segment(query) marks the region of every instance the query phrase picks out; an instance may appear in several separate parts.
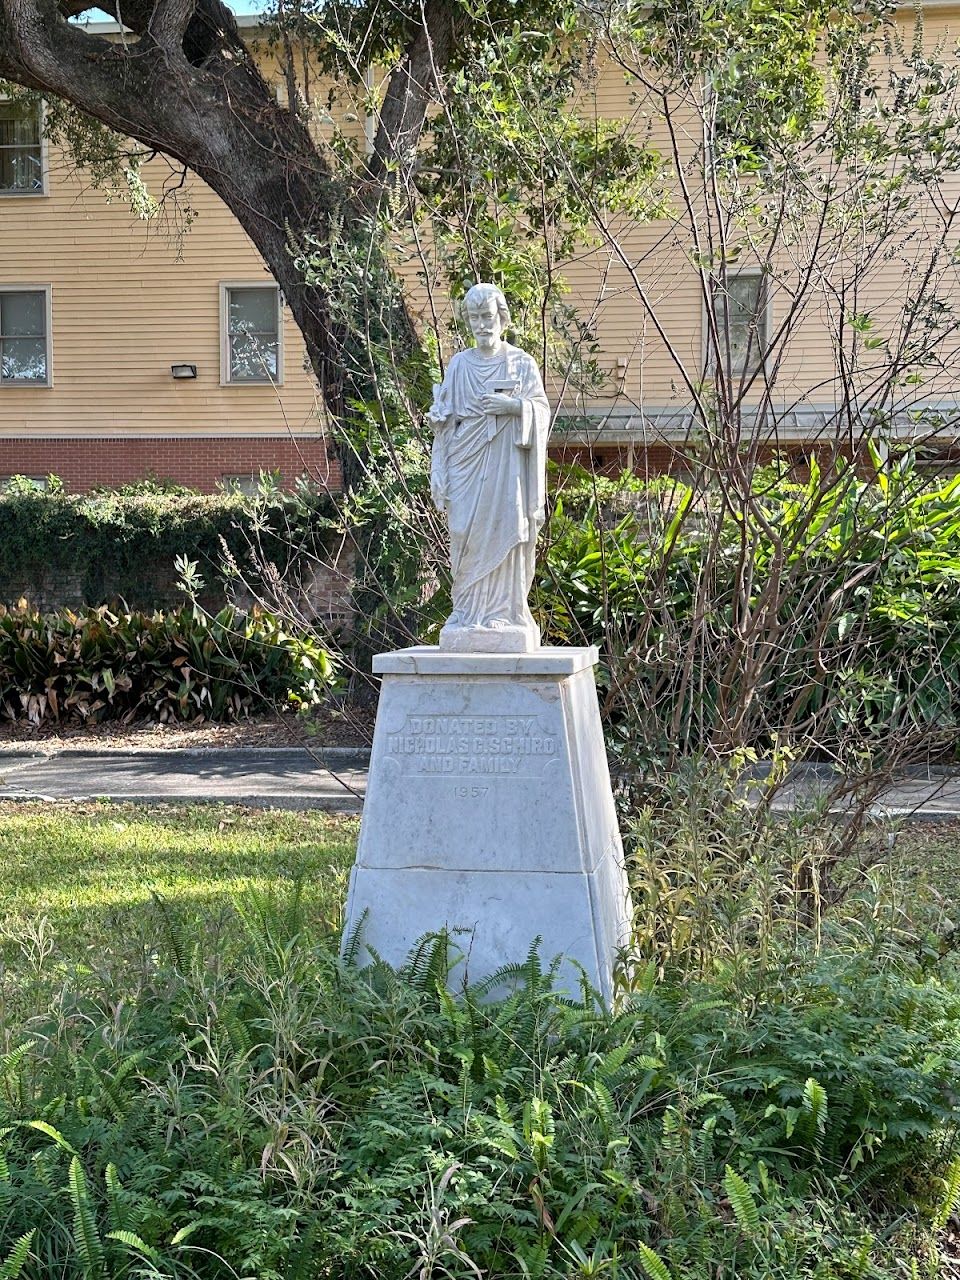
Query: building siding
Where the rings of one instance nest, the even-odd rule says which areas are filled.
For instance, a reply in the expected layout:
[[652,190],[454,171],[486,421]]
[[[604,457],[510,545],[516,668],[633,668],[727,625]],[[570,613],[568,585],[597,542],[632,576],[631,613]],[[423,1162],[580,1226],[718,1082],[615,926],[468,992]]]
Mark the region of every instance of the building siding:
[[[0,285],[50,285],[52,292],[52,381],[49,388],[0,386],[0,474],[58,472],[71,487],[133,479],[147,470],[211,489],[223,475],[278,469],[289,481],[303,469],[327,484],[339,478],[322,440],[321,409],[299,331],[285,312],[282,387],[220,384],[221,337],[220,284],[269,281],[264,264],[234,217],[199,179],[188,178],[179,199],[197,215],[183,236],[166,234],[161,224],[135,221],[122,198],[109,202],[50,149],[47,196],[0,198]],[[628,271],[605,248],[578,255],[564,270],[581,315],[594,314],[608,388],[589,403],[567,394],[561,413],[647,410],[650,425],[632,429],[651,460],[674,455],[658,450],[660,437],[683,430],[657,426],[657,413],[682,411],[690,400],[675,365],[642,305]],[[670,342],[691,375],[698,376],[703,364],[703,301],[683,232],[662,221],[617,227],[625,255],[636,267]],[[783,405],[820,382],[819,400],[829,404],[834,365],[822,318],[814,307],[798,329],[782,371],[777,399]],[[609,64],[581,92],[578,109],[617,119],[636,112],[621,73]],[[879,308],[892,317],[902,293],[903,263],[885,263],[872,287]],[[927,42],[960,34],[960,6],[927,6]],[[357,136],[364,130],[349,88],[333,113]],[[171,172],[165,160],[146,166],[147,184],[156,195]],[[174,381],[169,366],[182,361],[198,365],[197,380]],[[956,382],[948,374],[927,389],[943,397],[956,396]],[[650,145],[666,148],[664,127],[653,125]],[[422,290],[412,298],[413,310],[429,316]],[[686,146],[694,147],[698,131],[691,125]],[[771,306],[775,325],[780,304],[775,293]],[[550,382],[556,404],[560,389]]]
[[[52,286],[52,387],[0,386],[0,436],[11,437],[201,434],[231,436],[315,433],[320,429],[315,381],[307,368],[302,338],[286,310],[283,319],[284,360],[283,385],[220,385],[220,282],[269,282],[270,277],[250,240],[215,194],[196,178],[187,182],[181,198],[197,211],[192,226],[179,238],[165,234],[159,224],[135,221],[121,199],[110,203],[53,155],[47,196],[0,198],[0,283]],[[169,367],[178,361],[197,364],[197,380],[174,381]],[[162,161],[147,166],[147,184],[159,189]]]

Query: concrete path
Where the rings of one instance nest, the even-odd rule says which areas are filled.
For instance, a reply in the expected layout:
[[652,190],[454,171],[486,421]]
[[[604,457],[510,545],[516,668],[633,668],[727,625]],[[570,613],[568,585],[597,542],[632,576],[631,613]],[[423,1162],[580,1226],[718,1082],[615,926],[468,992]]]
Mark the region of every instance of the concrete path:
[[[78,750],[67,748],[50,754],[6,747],[0,751],[0,800],[78,800],[105,799],[144,802],[171,801],[220,802],[291,809],[313,808],[359,814],[365,791],[369,750],[332,747],[314,752],[299,748],[266,748],[134,750],[126,749]],[[931,769],[913,771],[884,792],[872,809],[877,817],[960,820],[960,772]],[[786,811],[802,799],[806,803],[833,783],[829,770],[811,764],[794,768],[794,781],[780,792],[775,807]]]
[[[870,814],[879,819],[904,819],[932,821],[950,821],[960,819],[960,770],[933,766],[912,768],[882,791],[870,807]],[[789,779],[774,797],[773,809],[780,812],[787,812],[802,804],[809,806],[821,798],[830,803],[830,812],[841,812],[850,802],[838,787],[838,778],[826,765],[798,764],[791,767]]]
[[53,755],[5,750],[0,754],[0,799],[36,800],[49,799],[91,800],[99,798],[140,802],[173,801],[218,801],[256,807],[309,808],[360,813],[370,752],[343,748],[311,752],[298,748],[238,748],[230,749],[108,750],[63,750]]

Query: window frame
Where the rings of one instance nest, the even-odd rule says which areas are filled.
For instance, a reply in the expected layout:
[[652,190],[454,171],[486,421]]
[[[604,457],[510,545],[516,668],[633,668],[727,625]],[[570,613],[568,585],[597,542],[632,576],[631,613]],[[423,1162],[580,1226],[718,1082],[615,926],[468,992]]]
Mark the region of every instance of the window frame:
[[[49,196],[49,172],[47,135],[45,126],[46,120],[46,111],[45,104],[41,101],[39,106],[38,121],[40,154],[41,188],[37,190],[27,190],[19,191],[0,187],[0,200],[7,199],[12,199],[16,200],[45,198]],[[4,103],[16,101],[8,94],[0,94],[0,109]]]
[[[726,270],[725,277],[727,283],[740,277],[755,278],[759,283],[759,289],[757,315],[759,323],[758,340],[751,367],[745,362],[739,370],[731,364],[730,378],[749,383],[758,375],[763,373],[766,364],[773,327],[772,304],[772,291],[769,285],[769,275],[760,267],[744,267]],[[708,307],[713,307],[715,315],[721,279],[717,276],[710,276],[710,301],[704,303],[702,318],[702,365],[707,375],[714,375],[718,372],[716,361],[720,353],[711,350],[710,333],[710,315]]]
[[[279,286],[276,282],[233,280],[219,282],[220,312],[220,385],[224,387],[244,387],[249,388],[271,386],[284,386],[284,302]],[[277,373],[275,378],[237,379],[230,377],[230,354],[229,309],[231,291],[256,289],[273,292],[276,298],[277,332]]]
[[46,361],[46,381],[31,380],[4,379],[0,375],[0,394],[9,389],[50,389],[54,386],[53,369],[52,298],[52,284],[0,282],[0,294],[15,293],[42,293],[44,297],[44,310]]

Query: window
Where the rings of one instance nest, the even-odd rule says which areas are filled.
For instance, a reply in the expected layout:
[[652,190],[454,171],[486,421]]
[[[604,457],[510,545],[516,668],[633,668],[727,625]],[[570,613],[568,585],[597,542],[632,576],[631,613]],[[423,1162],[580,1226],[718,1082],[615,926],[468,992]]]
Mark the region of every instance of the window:
[[46,477],[27,476],[20,474],[5,476],[0,476],[0,491],[21,493],[30,492],[46,492],[50,487],[50,480]]
[[44,171],[41,132],[41,111],[38,104],[11,100],[0,100],[0,195],[35,195],[44,193]]
[[718,280],[713,283],[713,302],[719,346],[719,350],[714,352],[712,338],[708,341],[709,357],[708,363],[712,368],[718,360],[722,370],[726,370],[728,355],[731,373],[738,376],[754,374],[760,367],[769,341],[767,294],[763,275],[758,272],[728,273],[724,282]]
[[257,496],[260,489],[260,477],[253,474],[226,474],[221,477],[221,484],[226,492],[246,496]]
[[282,382],[282,345],[279,289],[274,285],[222,285],[221,289],[222,345],[222,365],[221,380],[226,383],[253,384]]
[[0,288],[0,385],[50,385],[49,320],[50,298],[49,288]]

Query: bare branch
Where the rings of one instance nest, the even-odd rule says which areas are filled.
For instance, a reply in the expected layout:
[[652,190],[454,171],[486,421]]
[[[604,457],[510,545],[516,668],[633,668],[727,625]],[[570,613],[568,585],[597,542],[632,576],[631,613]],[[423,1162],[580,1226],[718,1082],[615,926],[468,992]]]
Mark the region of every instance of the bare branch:
[[403,57],[392,73],[381,112],[370,165],[371,175],[381,182],[393,166],[404,168],[411,165],[422,131],[428,107],[436,95],[439,77],[448,64],[455,49],[458,30],[457,19],[460,8],[453,0],[421,0],[419,24]]

